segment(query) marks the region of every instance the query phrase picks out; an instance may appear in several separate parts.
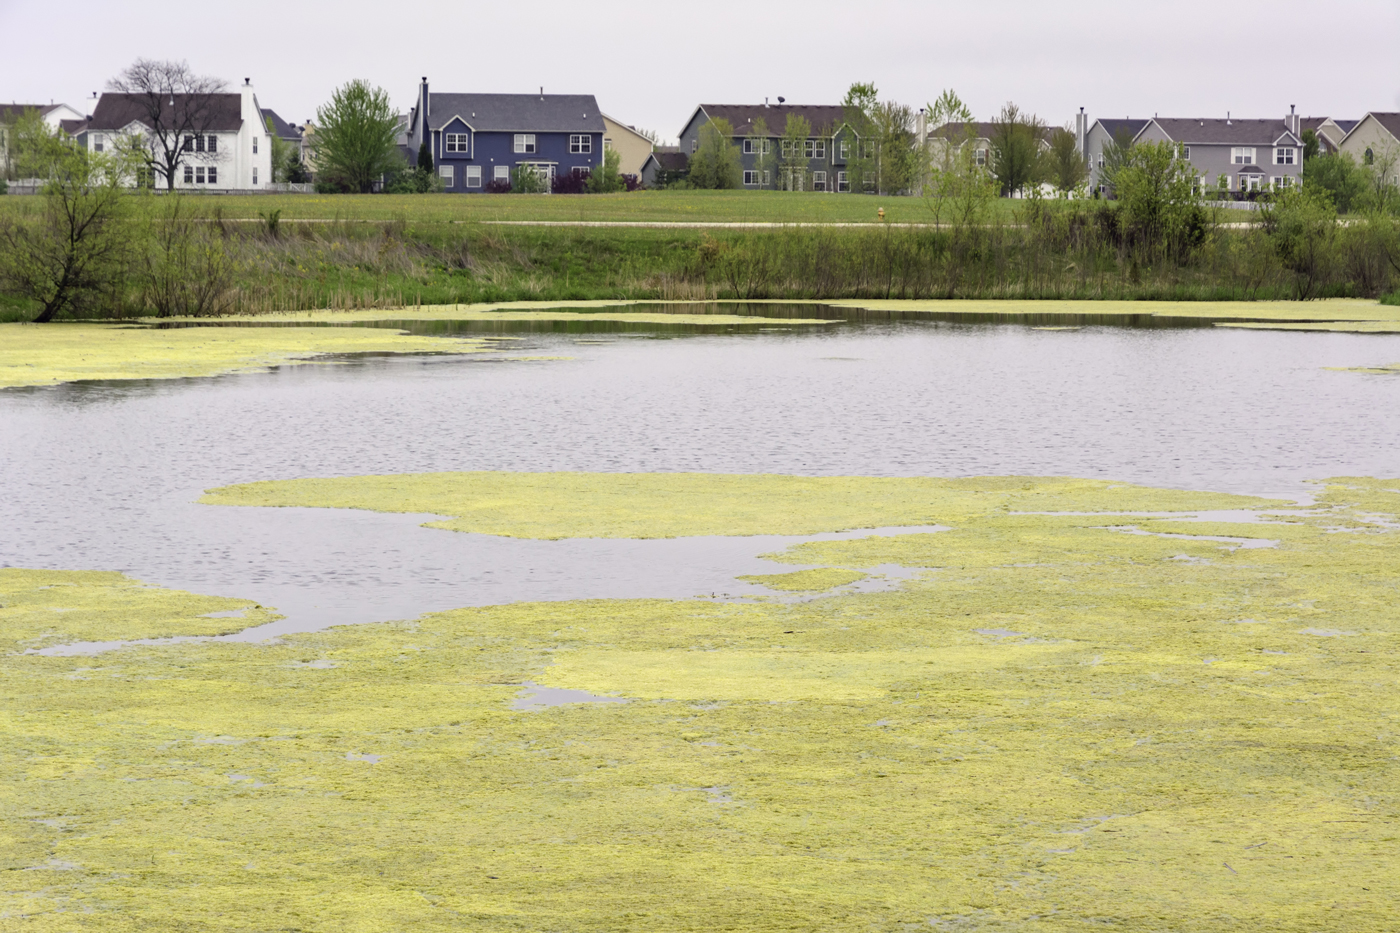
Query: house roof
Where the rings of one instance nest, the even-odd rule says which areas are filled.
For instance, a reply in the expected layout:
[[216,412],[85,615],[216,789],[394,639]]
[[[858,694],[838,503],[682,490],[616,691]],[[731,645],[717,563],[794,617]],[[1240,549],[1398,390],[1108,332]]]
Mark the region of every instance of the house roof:
[[265,123],[270,120],[272,125],[272,133],[279,138],[290,141],[297,141],[301,140],[301,134],[296,127],[286,122],[274,111],[269,108],[262,108],[260,112],[264,119]]
[[1333,122],[1344,134],[1349,132],[1361,121],[1357,120],[1345,120],[1333,119]]
[[11,123],[16,121],[26,112],[31,110],[37,111],[41,116],[62,105],[48,105],[11,103],[7,105],[0,105],[0,123]]
[[[198,106],[201,101],[208,100],[208,119],[200,122],[204,124],[203,129],[210,131],[239,131],[242,126],[241,94],[235,93],[222,93],[196,97],[192,95],[174,95],[161,101],[162,110],[166,116],[166,126],[183,122],[186,109]],[[89,122],[88,129],[121,131],[135,122],[149,127],[144,95],[113,93],[105,93],[100,97]]]
[[1126,132],[1133,138],[1137,137],[1150,121],[1146,119],[1128,118],[1117,119],[1113,118],[1101,118],[1095,121],[1103,127],[1109,136],[1116,139],[1121,132]]
[[[1365,117],[1373,119],[1395,138],[1400,141],[1400,113],[1369,112]],[[1355,126],[1346,129],[1348,136]],[[1356,121],[1357,126],[1364,121]]]
[[[964,134],[968,124],[961,122],[948,122],[930,131],[929,135],[934,138],[946,139],[960,136]],[[974,138],[990,140],[995,134],[999,124],[991,121],[978,121],[971,124],[973,128]],[[1039,137],[1042,141],[1048,141],[1054,129],[1049,127],[1041,127]]]
[[85,131],[88,127],[88,120],[84,119],[67,119],[65,120],[60,120],[60,128],[68,135],[74,137]]
[[1214,144],[1246,146],[1273,146],[1283,135],[1291,135],[1282,119],[1154,118],[1153,122],[1174,142],[1205,145]]
[[826,134],[838,129],[845,121],[845,109],[838,105],[790,105],[785,103],[776,105],[724,104],[701,104],[700,108],[711,119],[724,119],[728,121],[736,134],[741,136],[750,134],[756,121],[761,118],[766,122],[770,138],[783,135],[789,114],[805,118],[815,133]]
[[430,128],[442,128],[455,117],[460,117],[478,132],[571,132],[604,133],[606,129],[594,95],[483,94],[471,93],[465,94],[429,92],[428,122]]
[[655,160],[659,168],[665,171],[684,171],[688,169],[689,158],[688,154],[668,147],[666,150],[656,149],[648,157],[648,161]]

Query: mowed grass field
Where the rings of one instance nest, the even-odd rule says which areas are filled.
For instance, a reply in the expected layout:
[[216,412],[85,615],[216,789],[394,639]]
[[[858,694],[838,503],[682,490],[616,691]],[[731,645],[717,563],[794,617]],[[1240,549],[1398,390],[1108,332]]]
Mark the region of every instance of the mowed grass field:
[[[645,191],[605,195],[514,195],[510,194],[350,195],[291,194],[273,195],[186,195],[197,214],[218,214],[228,220],[258,220],[277,210],[282,220],[404,221],[416,224],[528,221],[567,222],[704,223],[882,223],[878,211],[882,208],[887,223],[933,223],[937,219],[929,200],[904,196],[842,195],[828,193],[729,190],[721,191]],[[1030,202],[1022,200],[996,199],[987,218],[1014,223]],[[0,209],[21,212],[39,209],[39,198],[16,197],[0,200]],[[1251,219],[1249,212],[1218,211],[1220,222],[1239,222]]]

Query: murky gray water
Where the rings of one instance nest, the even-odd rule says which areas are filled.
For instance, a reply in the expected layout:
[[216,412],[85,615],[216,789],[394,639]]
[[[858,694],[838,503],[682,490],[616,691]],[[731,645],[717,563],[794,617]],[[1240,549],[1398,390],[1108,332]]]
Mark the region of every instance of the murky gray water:
[[793,539],[713,538],[667,541],[521,541],[418,528],[424,517],[328,510],[220,508],[193,504],[204,488],[263,479],[445,470],[781,472],[814,475],[1075,475],[1171,486],[1297,497],[1311,477],[1400,474],[1400,378],[1326,371],[1326,367],[1400,362],[1400,336],[1102,327],[1047,332],[1024,326],[891,323],[763,333],[582,333],[527,333],[516,348],[575,357],[570,362],[489,364],[467,358],[385,358],[219,378],[0,391],[0,564],[40,568],[121,570],[156,584],[255,599],[289,614],[285,630],[419,615],[424,611],[519,600],[615,596],[675,597],[750,592],[733,575],[785,569],[756,559]]

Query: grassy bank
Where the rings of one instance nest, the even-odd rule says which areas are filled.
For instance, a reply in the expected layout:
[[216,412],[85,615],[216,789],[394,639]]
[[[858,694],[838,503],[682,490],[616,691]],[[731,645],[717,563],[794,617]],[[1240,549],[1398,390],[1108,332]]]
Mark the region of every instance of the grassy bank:
[[[404,502],[380,480],[249,489],[269,503],[405,508],[465,516],[464,529],[532,535],[720,533],[861,527],[893,520],[942,523],[947,532],[800,544],[779,560],[822,572],[775,583],[774,595],[830,587],[893,563],[917,572],[896,590],[792,602],[613,600],[506,605],[295,635],[269,643],[177,643],[78,658],[21,653],[88,638],[204,633],[238,621],[202,616],[249,605],[138,586],[104,575],[0,571],[0,614],[11,637],[0,660],[8,695],[0,820],[10,872],[0,914],[21,930],[306,930],[893,931],[923,927],[1053,933],[1069,930],[1383,930],[1390,922],[1397,797],[1394,580],[1400,569],[1395,482],[1333,480],[1317,504],[1277,524],[1201,524],[1112,513],[1270,506],[1270,502],[1100,482],[1013,477],[952,480],[832,479],[814,496],[810,478],[638,476],[635,497],[619,495],[618,477],[578,475],[537,503],[528,476],[415,477]],[[626,700],[521,709],[528,683]],[[1248,550],[1186,534],[1274,541]],[[524,493],[525,509],[503,506],[500,497]]]

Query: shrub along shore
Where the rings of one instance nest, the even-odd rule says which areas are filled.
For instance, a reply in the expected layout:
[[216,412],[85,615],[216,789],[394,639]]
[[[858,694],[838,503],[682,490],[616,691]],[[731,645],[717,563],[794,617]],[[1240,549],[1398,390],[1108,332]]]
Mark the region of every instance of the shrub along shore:
[[[527,300],[912,299],[1249,300],[1343,297],[1380,298],[1400,288],[1400,236],[1395,218],[1377,215],[1341,223],[1304,203],[1278,204],[1245,227],[1217,224],[1207,210],[1157,230],[1130,220],[1121,208],[1101,202],[1022,202],[1014,213],[988,212],[972,223],[943,218],[939,228],[877,224],[855,227],[787,226],[766,229],[506,226],[483,222],[329,220],[319,223],[284,223],[275,210],[254,223],[224,218],[215,198],[127,197],[119,244],[93,259],[87,277],[71,288],[50,317],[97,318],[240,314]],[[4,320],[31,320],[55,305],[53,288],[26,288],[12,270],[0,307]],[[0,218],[31,245],[51,237],[58,222],[38,198]]]

